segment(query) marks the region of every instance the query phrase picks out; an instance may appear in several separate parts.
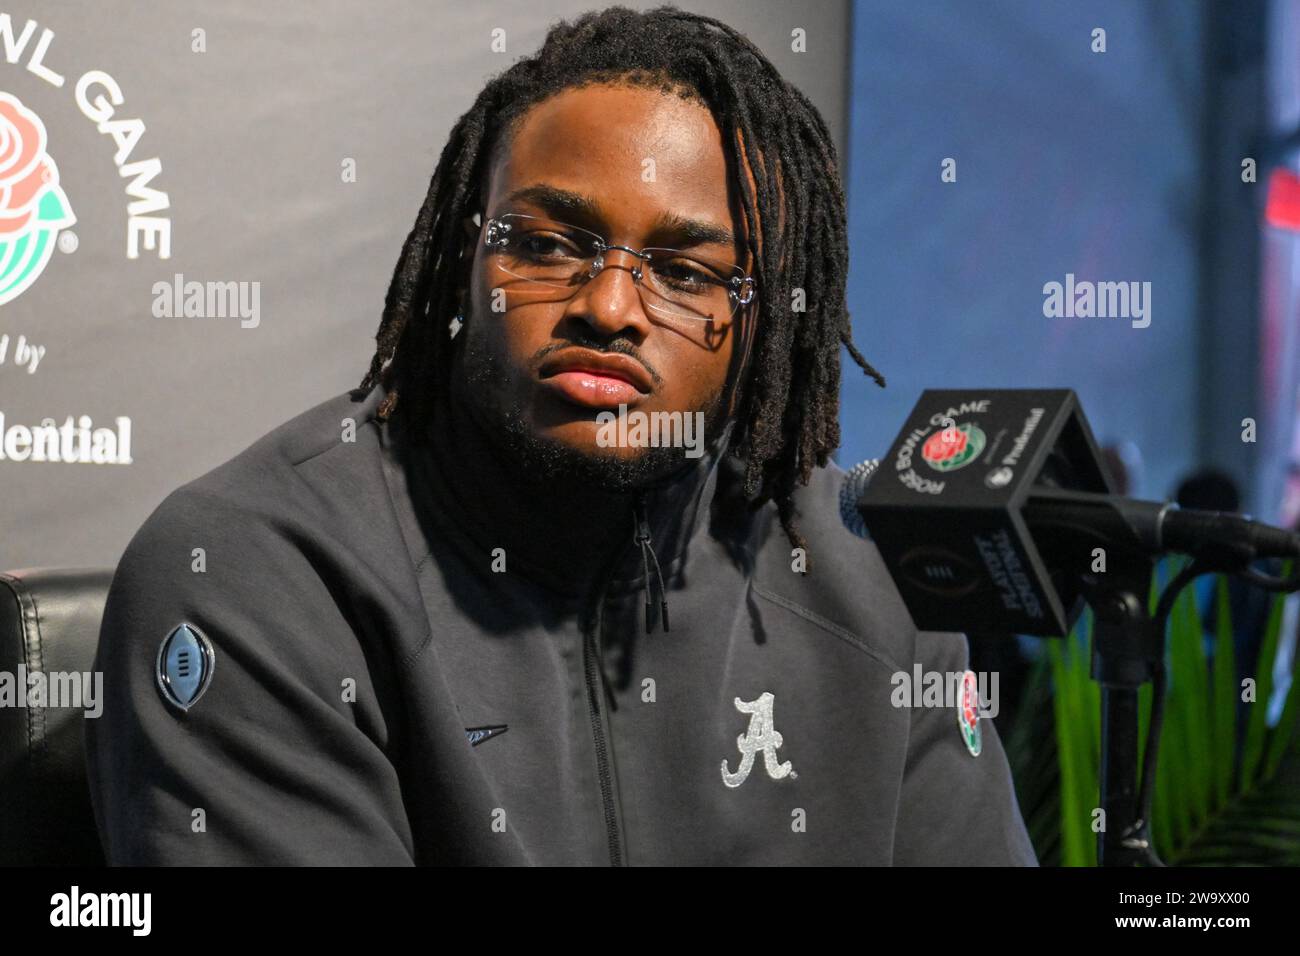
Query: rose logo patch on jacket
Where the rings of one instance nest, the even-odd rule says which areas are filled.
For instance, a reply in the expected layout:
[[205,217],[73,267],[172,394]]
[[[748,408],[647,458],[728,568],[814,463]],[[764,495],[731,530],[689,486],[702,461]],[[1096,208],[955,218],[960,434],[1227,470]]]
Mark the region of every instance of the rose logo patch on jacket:
[[726,758],[721,763],[722,780],[726,786],[732,788],[739,787],[747,778],[753,766],[756,753],[762,752],[766,771],[771,779],[778,780],[788,777],[795,780],[798,776],[789,760],[779,763],[776,751],[783,743],[783,736],[775,729],[773,716],[774,694],[765,691],[754,701],[743,701],[738,695],[733,703],[739,712],[751,715],[747,731],[736,739],[742,759],[736,771],[730,772]]
[[963,673],[961,696],[957,707],[959,727],[964,743],[972,756],[978,756],[982,749],[982,732],[978,722],[980,704],[976,676],[973,671],[968,670]]

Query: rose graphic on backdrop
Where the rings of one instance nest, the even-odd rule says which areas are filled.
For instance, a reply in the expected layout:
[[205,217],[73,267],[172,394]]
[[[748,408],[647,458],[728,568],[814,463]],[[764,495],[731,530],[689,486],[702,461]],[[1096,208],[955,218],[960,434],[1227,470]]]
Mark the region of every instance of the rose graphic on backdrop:
[[42,120],[11,94],[0,90],[0,306],[11,301],[28,288],[44,270],[54,250],[58,232],[74,224],[76,220],[66,196],[61,188],[56,163],[46,154],[47,134]]

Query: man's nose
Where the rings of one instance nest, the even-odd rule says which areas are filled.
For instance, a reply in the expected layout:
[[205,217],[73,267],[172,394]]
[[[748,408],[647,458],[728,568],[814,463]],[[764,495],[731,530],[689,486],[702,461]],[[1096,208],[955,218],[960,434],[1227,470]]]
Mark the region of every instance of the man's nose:
[[583,318],[593,329],[608,335],[616,334],[632,327],[642,336],[648,333],[650,325],[634,273],[647,267],[645,261],[636,255],[623,249],[610,249],[603,252],[603,265],[597,275],[586,280],[569,304],[569,313]]

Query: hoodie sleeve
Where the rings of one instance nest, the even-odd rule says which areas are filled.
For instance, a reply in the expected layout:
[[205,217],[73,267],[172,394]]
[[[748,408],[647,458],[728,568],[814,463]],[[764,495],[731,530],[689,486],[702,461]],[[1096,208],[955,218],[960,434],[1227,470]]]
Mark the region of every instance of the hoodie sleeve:
[[[907,763],[901,788],[894,854],[895,865],[946,866],[1035,866],[1039,865],[1021,816],[1006,755],[991,719],[979,718],[979,755],[973,755],[965,740],[956,706],[913,708]],[[926,670],[945,674],[966,671],[969,651],[966,637],[959,633],[920,632],[917,637],[916,654]]]
[[[118,566],[107,600],[95,667],[103,674],[105,703],[101,716],[85,723],[89,781],[96,820],[109,863],[115,865],[412,864],[413,845],[395,768],[387,755],[388,734],[343,585],[325,580],[300,527],[292,532],[222,499],[181,488],[168,497],[135,535]],[[210,641],[215,655],[210,682],[187,711],[165,701],[157,676],[159,650],[165,638],[182,622],[198,628]]]

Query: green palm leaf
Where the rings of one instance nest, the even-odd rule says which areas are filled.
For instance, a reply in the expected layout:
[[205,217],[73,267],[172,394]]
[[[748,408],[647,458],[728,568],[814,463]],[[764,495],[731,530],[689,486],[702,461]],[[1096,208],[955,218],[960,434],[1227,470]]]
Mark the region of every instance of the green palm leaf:
[[[1268,727],[1267,716],[1276,659],[1282,642],[1283,596],[1275,594],[1259,654],[1253,703],[1246,704],[1246,727],[1238,740],[1238,710],[1242,687],[1238,686],[1227,580],[1218,578],[1214,637],[1207,641],[1191,587],[1173,605],[1167,638],[1165,719],[1152,810],[1152,834],[1157,851],[1166,863],[1182,865],[1300,865],[1300,691],[1292,680],[1276,727]],[[1088,674],[1093,617],[1086,612],[1067,639],[1045,642],[1045,652],[1033,670],[1017,723],[1005,743],[1029,833],[1042,863],[1072,866],[1096,865],[1096,838],[1092,815],[1098,803],[1100,689]],[[1151,690],[1148,685],[1139,694],[1139,732],[1143,741],[1150,721]],[[1160,568],[1153,583],[1152,599],[1174,574],[1179,567]]]

